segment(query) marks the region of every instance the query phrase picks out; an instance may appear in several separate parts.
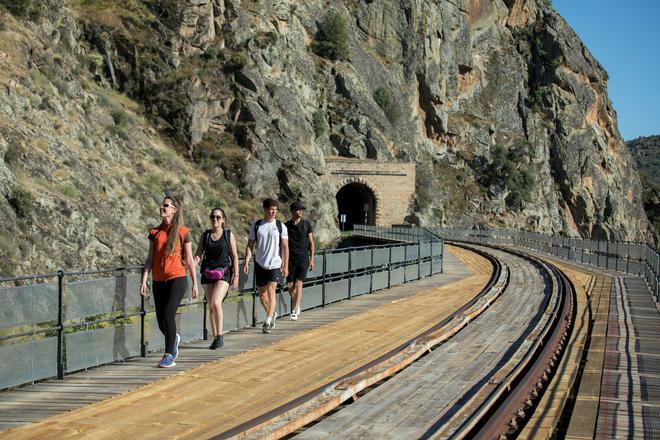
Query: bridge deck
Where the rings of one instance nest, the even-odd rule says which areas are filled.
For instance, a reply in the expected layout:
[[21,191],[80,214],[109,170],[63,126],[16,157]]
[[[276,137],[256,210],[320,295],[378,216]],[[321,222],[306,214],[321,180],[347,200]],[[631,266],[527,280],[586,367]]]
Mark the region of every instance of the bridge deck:
[[[88,435],[96,438],[120,435],[151,436],[208,436],[220,433],[336,379],[399,345],[450,314],[478,292],[488,279],[491,265],[486,260],[456,248],[453,252],[476,274],[472,275],[464,265],[447,253],[444,274],[340,303],[328,308],[305,312],[299,321],[280,320],[272,334],[264,335],[256,328],[228,334],[225,348],[215,351],[206,350],[206,342],[184,346],[174,371],[154,368],[158,355],[102,367],[70,376],[62,381],[52,380],[0,394],[0,419],[6,428],[82,406],[78,409],[3,433],[8,438],[60,437]],[[146,384],[170,375],[168,379]]]

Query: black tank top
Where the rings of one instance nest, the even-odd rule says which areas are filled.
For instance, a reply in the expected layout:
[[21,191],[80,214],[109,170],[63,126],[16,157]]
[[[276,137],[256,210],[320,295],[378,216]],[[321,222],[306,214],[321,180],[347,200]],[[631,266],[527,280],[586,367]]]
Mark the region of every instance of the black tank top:
[[216,269],[222,267],[230,267],[231,263],[229,247],[230,230],[224,230],[219,239],[214,241],[211,235],[212,230],[208,230],[204,232],[204,243],[203,243],[205,250],[204,258],[201,264],[201,269]]

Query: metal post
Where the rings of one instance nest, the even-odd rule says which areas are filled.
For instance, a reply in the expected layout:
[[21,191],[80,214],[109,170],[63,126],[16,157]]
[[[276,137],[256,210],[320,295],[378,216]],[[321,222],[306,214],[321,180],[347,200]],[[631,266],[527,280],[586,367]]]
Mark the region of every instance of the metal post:
[[348,298],[350,301],[351,297],[351,293],[352,277],[352,263],[351,252],[349,249],[348,254]]
[[63,310],[64,304],[63,285],[64,273],[62,270],[58,270],[57,274],[58,278],[58,320],[57,343],[57,375],[58,379],[64,379],[64,368],[63,351],[64,347],[63,334],[64,329],[63,324]]
[[323,257],[322,260],[322,307],[325,308],[326,300],[326,252],[325,248],[322,252]]
[[[257,293],[256,284],[255,267],[253,267],[253,273],[252,294],[252,327],[256,327],[256,299]],[[256,259],[254,264],[256,265]]]
[[434,240],[435,241],[433,237],[431,237],[430,246],[430,271],[429,276],[431,276],[434,274],[433,269],[433,262],[434,258],[433,247]]
[[418,256],[417,260],[418,266],[418,280],[421,279],[421,242],[419,234],[418,237],[418,243],[417,241],[418,247]]
[[388,270],[387,286],[388,290],[391,286],[391,272],[392,252],[392,245],[390,245],[389,248]]
[[370,284],[369,293],[373,293],[373,284],[374,264],[374,248],[375,247],[371,246],[371,259],[369,273],[370,271]]
[[146,349],[145,332],[145,317],[146,313],[145,306],[145,297],[141,295],[140,312],[140,347],[141,357],[146,357],[147,347]]
[[440,269],[440,273],[444,273],[444,239],[442,239],[440,243],[441,244],[440,255],[440,263],[441,267]]
[[203,303],[203,340],[208,340],[207,318],[207,299],[205,295],[204,294]]

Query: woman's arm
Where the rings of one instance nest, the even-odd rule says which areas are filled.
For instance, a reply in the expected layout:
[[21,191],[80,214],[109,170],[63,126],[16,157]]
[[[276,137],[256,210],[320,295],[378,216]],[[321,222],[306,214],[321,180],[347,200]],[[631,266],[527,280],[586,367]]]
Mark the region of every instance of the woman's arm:
[[255,242],[252,240],[248,240],[248,242],[246,246],[245,255],[245,259],[243,268],[243,272],[246,274],[250,273],[249,272],[249,264],[252,257],[252,253]]
[[200,261],[204,253],[204,241],[205,233],[202,233],[202,234],[198,243],[196,251],[194,256],[194,260],[195,264],[199,264]]
[[147,281],[152,268],[154,249],[154,242],[150,241],[149,251],[145,262],[143,268],[140,289],[140,295],[144,296],[148,296],[148,290]]
[[233,267],[232,270],[231,288],[235,290],[238,286],[239,276],[239,263],[237,250],[237,246],[233,232],[230,236],[230,241],[232,264]]
[[198,295],[197,284],[196,264],[192,252],[192,242],[190,241],[184,243],[184,248],[185,260],[190,276],[192,280],[192,298],[196,299]]

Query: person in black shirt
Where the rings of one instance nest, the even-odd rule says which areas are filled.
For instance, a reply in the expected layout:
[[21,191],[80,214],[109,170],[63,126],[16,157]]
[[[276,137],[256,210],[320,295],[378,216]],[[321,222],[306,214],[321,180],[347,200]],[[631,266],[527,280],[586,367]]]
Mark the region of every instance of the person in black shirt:
[[238,258],[235,237],[226,226],[226,215],[224,210],[220,208],[213,208],[210,214],[211,229],[206,230],[201,236],[194,259],[196,264],[203,257],[201,265],[202,279],[201,283],[204,289],[206,298],[210,308],[210,317],[212,332],[214,337],[209,349],[215,349],[223,346],[223,319],[222,304],[230,286],[235,290],[238,286]]
[[290,320],[297,320],[301,311],[302,287],[308,271],[314,270],[314,250],[313,229],[311,224],[302,218],[305,207],[301,202],[295,202],[290,205],[290,209],[292,218],[284,224],[288,230],[289,244],[289,267],[287,279],[288,289],[291,296],[291,311]]

